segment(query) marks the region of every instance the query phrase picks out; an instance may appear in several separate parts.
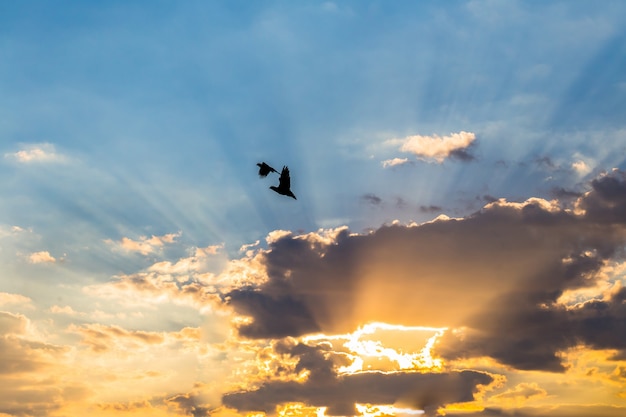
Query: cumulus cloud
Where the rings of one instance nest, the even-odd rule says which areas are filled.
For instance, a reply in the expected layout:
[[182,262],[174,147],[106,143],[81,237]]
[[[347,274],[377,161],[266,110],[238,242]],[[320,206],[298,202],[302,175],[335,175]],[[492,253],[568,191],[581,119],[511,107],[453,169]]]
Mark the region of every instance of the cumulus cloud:
[[437,345],[438,353],[447,358],[490,356],[505,364],[521,369],[565,370],[557,353],[581,343],[600,349],[626,349],[626,337],[611,330],[625,326],[624,291],[617,291],[608,299],[589,301],[571,309],[556,302],[563,291],[594,286],[604,265],[623,256],[622,248],[626,242],[626,179],[622,171],[614,171],[591,182],[591,190],[579,198],[576,212],[563,208],[558,202],[533,198],[523,202],[494,201],[472,215],[461,219],[442,218],[420,225],[389,225],[365,235],[352,234],[346,229],[336,231],[331,239],[315,239],[312,234],[301,236],[283,234],[272,240],[268,250],[257,255],[268,279],[240,287],[222,295],[224,302],[247,320],[239,324],[240,335],[250,338],[276,338],[320,332],[331,333],[350,331],[362,323],[371,321],[454,328]]
[[[88,286],[83,289],[86,294],[102,298],[113,299],[128,306],[155,304],[171,302],[177,304],[190,306],[198,309],[202,312],[209,312],[214,306],[221,307],[218,294],[220,290],[227,291],[235,287],[258,281],[260,268],[253,251],[239,260],[227,261],[222,251],[223,245],[213,245],[202,248],[194,248],[189,256],[180,258],[174,261],[157,261],[143,270],[130,274],[121,274],[113,278],[110,282]],[[215,269],[222,269],[221,273],[211,272]]]
[[34,264],[45,263],[54,263],[58,260],[55,257],[51,256],[49,252],[47,251],[40,251],[31,254],[28,256],[29,262]]
[[4,154],[6,158],[12,159],[18,162],[27,164],[32,163],[57,162],[65,162],[67,158],[57,152],[54,145],[49,143],[41,143],[35,144],[24,145],[20,150],[13,153]]
[[322,345],[314,347],[301,344],[278,344],[277,349],[281,354],[297,359],[294,372],[307,374],[306,381],[269,381],[264,383],[257,389],[226,394],[223,398],[224,405],[242,411],[262,411],[271,414],[279,404],[297,402],[316,407],[326,407],[326,415],[358,415],[354,403],[387,404],[395,404],[420,410],[426,409],[432,416],[440,406],[447,403],[472,401],[479,386],[485,386],[493,382],[493,377],[486,373],[473,371],[434,373],[406,372],[362,372],[353,374],[337,375],[336,365],[328,355],[328,348]]
[[[410,153],[421,159],[441,163],[446,159],[451,157],[466,161],[476,159],[468,150],[474,142],[476,138],[474,133],[462,131],[445,136],[431,135],[433,136],[416,135],[408,136],[401,139],[392,139],[386,142],[390,145],[399,146],[400,152]],[[407,162],[406,159],[395,158],[382,163],[384,167],[392,166]]]

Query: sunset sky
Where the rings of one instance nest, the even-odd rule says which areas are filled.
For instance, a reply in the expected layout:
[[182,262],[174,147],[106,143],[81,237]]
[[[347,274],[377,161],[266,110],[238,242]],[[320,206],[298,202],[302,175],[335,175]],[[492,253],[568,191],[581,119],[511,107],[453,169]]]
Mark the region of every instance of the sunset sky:
[[[104,417],[423,416],[621,417],[626,415],[626,1],[556,1],[207,1],[201,0],[3,1],[0,11],[0,417]],[[260,179],[256,163],[265,161],[277,169],[288,165],[296,201],[268,189],[279,182],[276,172]]]

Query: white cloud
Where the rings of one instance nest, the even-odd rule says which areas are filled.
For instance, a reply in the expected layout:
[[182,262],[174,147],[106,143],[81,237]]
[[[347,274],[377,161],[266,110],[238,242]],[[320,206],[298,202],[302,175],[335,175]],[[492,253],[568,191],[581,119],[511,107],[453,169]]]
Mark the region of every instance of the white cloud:
[[0,225],[0,238],[6,237],[9,236],[15,236],[25,231],[26,230],[18,226],[6,226]]
[[30,254],[28,258],[30,262],[34,264],[43,263],[55,263],[57,259],[50,255],[51,254],[47,251],[41,251]]
[[392,158],[394,159],[389,159],[382,162],[383,167],[386,168],[400,165],[404,164],[408,162],[408,158]]
[[56,152],[54,145],[49,143],[41,143],[39,144],[24,145],[22,149],[16,152],[5,154],[5,157],[13,159],[20,163],[54,162],[65,162],[68,158]]
[[[436,135],[428,136],[418,135],[408,136],[402,139],[391,139],[385,143],[395,145],[400,145],[400,151],[413,154],[420,158],[428,160],[433,160],[440,163],[453,154],[453,152],[468,148],[475,141],[475,133],[462,131],[457,133],[452,133],[447,136],[440,136]],[[398,157],[393,160],[398,160]]]

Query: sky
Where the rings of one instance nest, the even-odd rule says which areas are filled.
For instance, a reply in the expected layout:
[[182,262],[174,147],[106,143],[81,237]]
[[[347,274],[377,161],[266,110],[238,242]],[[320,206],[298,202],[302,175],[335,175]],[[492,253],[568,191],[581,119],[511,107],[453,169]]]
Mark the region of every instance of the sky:
[[[0,1],[0,417],[146,416],[157,417],[239,417],[290,416],[614,417],[626,415],[626,3],[619,1],[375,1],[57,1]],[[294,199],[273,192],[280,175],[259,177],[257,163],[264,161],[279,171],[288,165]]]

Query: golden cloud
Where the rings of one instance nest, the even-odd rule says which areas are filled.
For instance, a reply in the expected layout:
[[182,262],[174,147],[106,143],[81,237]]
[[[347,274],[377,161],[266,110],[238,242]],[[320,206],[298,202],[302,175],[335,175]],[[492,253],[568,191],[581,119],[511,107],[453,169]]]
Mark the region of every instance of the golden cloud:
[[45,263],[55,263],[57,259],[50,255],[51,254],[47,251],[41,251],[30,254],[28,257],[29,261],[34,264]]

